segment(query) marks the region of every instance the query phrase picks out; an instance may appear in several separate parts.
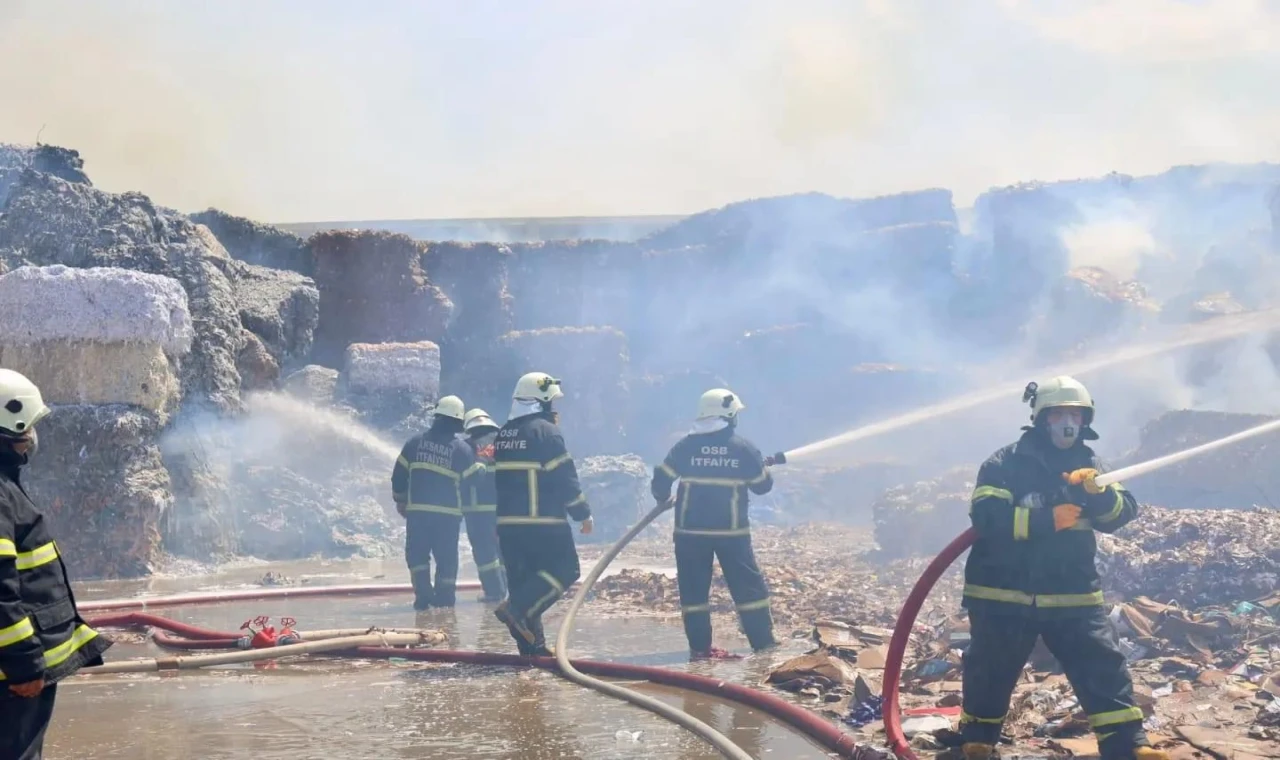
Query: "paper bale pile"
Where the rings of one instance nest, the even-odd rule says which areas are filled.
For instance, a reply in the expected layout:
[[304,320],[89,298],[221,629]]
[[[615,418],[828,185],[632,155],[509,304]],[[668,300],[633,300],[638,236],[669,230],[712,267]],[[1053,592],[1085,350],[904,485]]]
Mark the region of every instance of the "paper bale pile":
[[512,245],[513,259],[510,265],[509,288],[513,297],[514,323],[517,330],[532,330],[550,327],[583,325],[584,275],[591,259],[615,245],[607,241],[571,240]]
[[240,319],[245,328],[258,337],[277,365],[284,367],[296,366],[310,354],[319,317],[319,293],[313,280],[298,273],[236,262],[232,269],[235,274],[233,289],[239,307]]
[[399,436],[410,435],[424,428],[431,407],[440,395],[440,351],[437,345],[428,341],[412,343],[356,343],[347,347],[343,371],[339,378],[340,393],[344,403],[358,410],[364,422],[378,429],[393,431]]
[[585,457],[576,461],[580,482],[593,513],[594,531],[590,536],[578,536],[578,540],[584,543],[616,541],[654,505],[649,491],[650,471],[643,459],[635,455]]
[[[601,454],[626,452],[625,425],[629,404],[629,359],[626,336],[618,330],[605,327],[555,328],[510,333],[502,338],[502,345],[509,354],[508,367],[518,368],[517,373],[507,375],[508,387],[513,387],[520,374],[530,371],[544,371],[560,379],[565,397],[559,404],[564,411],[560,424],[570,450],[589,451]],[[500,410],[488,410],[501,415]]]
[[60,265],[48,267],[24,266],[0,277],[0,319],[6,326],[0,341],[0,365],[26,374],[41,388],[47,403],[70,404],[131,404],[166,418],[180,400],[178,362],[190,349],[194,331],[182,285],[171,278],[118,268],[75,269]]
[[190,216],[192,221],[207,226],[220,242],[234,258],[247,263],[277,269],[289,270],[309,275],[313,269],[312,259],[303,239],[297,235],[275,227],[225,213],[217,209],[211,208]]
[[974,485],[975,470],[971,467],[956,467],[934,479],[888,489],[872,506],[876,540],[882,557],[889,559],[934,555],[970,527],[969,507]]
[[50,517],[72,574],[77,578],[141,576],[149,573],[160,552],[160,521],[173,502],[169,477],[156,442],[165,421],[180,400],[178,365],[191,346],[194,331],[181,284],[167,277],[114,268],[75,269],[55,266],[19,268],[0,277],[0,320],[7,326],[0,344],[0,365],[21,372],[38,384],[53,413],[40,424],[40,447],[24,481],[34,500]]
[[331,230],[313,235],[307,242],[314,259],[314,279],[320,294],[320,312],[311,361],[327,366],[339,367],[348,346],[355,343],[438,341],[445,335],[453,305],[437,286],[429,282],[422,268],[422,246],[406,236],[382,231]]

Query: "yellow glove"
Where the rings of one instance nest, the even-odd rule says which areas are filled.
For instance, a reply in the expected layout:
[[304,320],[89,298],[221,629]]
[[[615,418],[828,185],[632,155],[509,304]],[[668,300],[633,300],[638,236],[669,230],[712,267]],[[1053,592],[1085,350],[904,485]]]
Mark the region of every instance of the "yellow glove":
[[1081,514],[1082,510],[1080,506],[1072,504],[1060,504],[1053,507],[1053,512],[1055,531],[1060,531],[1068,529],[1074,526],[1077,522]]
[[1105,490],[1105,486],[1099,486],[1096,482],[1096,478],[1099,474],[1097,470],[1092,468],[1081,468],[1068,473],[1064,473],[1064,479],[1071,485],[1083,486],[1086,492],[1092,495],[1100,494]]

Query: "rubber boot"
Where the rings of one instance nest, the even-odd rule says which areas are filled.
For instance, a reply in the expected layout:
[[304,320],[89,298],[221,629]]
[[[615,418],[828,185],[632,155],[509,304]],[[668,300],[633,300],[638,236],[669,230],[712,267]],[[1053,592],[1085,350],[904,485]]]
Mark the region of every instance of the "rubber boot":
[[537,643],[537,637],[534,632],[511,612],[508,601],[504,600],[497,605],[494,611],[494,616],[506,626],[516,641],[521,654],[527,656],[532,653]]
[[1139,747],[1134,749],[1133,756],[1135,760],[1171,760],[1171,755],[1167,752],[1163,750],[1158,750],[1151,747]]
[[992,760],[996,757],[994,745],[975,742],[970,742],[962,745],[961,749],[964,760]]
[[435,601],[435,594],[432,584],[429,570],[422,570],[411,573],[411,580],[415,595],[415,599],[413,607],[415,611],[422,612],[432,607]]

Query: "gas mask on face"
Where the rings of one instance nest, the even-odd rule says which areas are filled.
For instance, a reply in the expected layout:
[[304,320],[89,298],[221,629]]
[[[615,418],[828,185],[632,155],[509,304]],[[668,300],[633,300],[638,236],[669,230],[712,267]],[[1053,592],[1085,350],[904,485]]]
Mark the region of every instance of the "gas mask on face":
[[1065,450],[1074,445],[1080,437],[1083,424],[1083,414],[1079,409],[1062,408],[1047,410],[1045,424],[1051,441],[1056,448]]

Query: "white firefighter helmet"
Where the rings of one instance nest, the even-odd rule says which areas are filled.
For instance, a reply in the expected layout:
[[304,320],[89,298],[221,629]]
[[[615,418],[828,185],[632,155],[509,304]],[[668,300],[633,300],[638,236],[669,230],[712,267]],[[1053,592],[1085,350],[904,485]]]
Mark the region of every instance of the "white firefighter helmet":
[[464,417],[464,430],[469,431],[475,428],[484,426],[499,427],[483,409],[479,408],[474,408],[467,411]]
[[463,421],[465,406],[461,399],[455,395],[450,395],[439,399],[435,406],[434,413],[437,416],[446,417]]
[[15,438],[24,437],[37,423],[51,412],[43,401],[41,392],[35,384],[22,374],[9,369],[0,369],[0,435]]
[[1029,383],[1024,393],[1024,401],[1029,401],[1032,409],[1031,419],[1034,423],[1044,410],[1056,407],[1078,407],[1084,410],[1084,426],[1089,426],[1092,421],[1094,410],[1094,402],[1087,388],[1075,378],[1063,375],[1052,378],[1043,384]]
[[697,418],[698,420],[714,418],[734,419],[745,406],[741,400],[735,393],[723,388],[718,388],[704,392],[699,400]]
[[518,381],[511,397],[517,400],[535,400],[541,402],[549,402],[564,396],[559,380],[544,372],[531,372],[522,376]]

